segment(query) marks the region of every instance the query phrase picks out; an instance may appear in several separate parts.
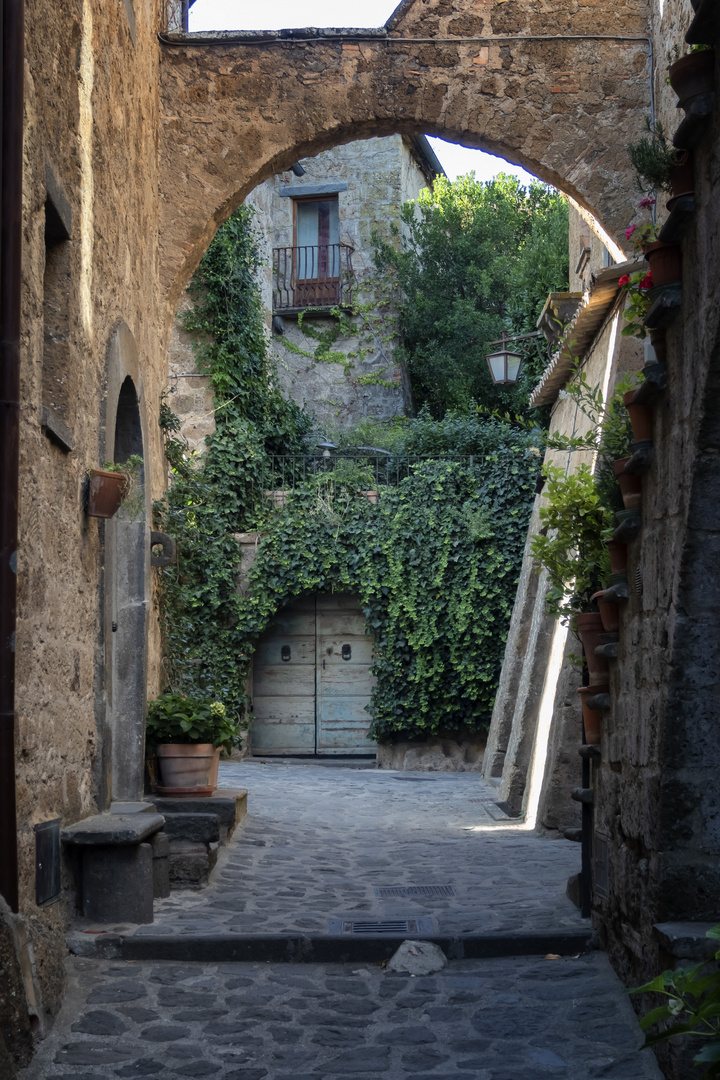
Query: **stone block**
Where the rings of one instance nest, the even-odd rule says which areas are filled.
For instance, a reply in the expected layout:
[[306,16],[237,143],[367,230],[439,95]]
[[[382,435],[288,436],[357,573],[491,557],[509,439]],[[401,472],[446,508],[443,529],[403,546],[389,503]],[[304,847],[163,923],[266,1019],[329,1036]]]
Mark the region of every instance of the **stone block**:
[[163,898],[169,896],[171,890],[170,883],[169,862],[170,838],[164,830],[155,834],[152,838],[151,843],[153,851],[153,861],[152,865],[153,877],[153,898]]
[[204,844],[176,840],[171,842],[169,860],[169,872],[171,888],[184,888],[191,887],[200,888],[208,883],[210,868],[210,860],[208,851]]
[[153,870],[152,848],[150,844],[143,843],[130,846],[89,846],[83,849],[82,868],[81,901],[83,916],[98,923],[114,922],[151,923],[153,919]]
[[208,843],[218,841],[220,837],[219,818],[215,813],[173,813],[168,815],[166,820],[165,831],[169,837],[190,841]]
[[160,814],[143,812],[127,814],[100,814],[82,820],[62,830],[62,843],[84,846],[136,845],[152,836],[164,826],[164,819]]
[[155,796],[153,800],[159,812],[166,816],[174,814],[214,814],[218,818],[220,829],[220,840],[224,843],[229,840],[238,824],[243,820],[247,811],[247,789],[218,789],[211,797],[167,797]]

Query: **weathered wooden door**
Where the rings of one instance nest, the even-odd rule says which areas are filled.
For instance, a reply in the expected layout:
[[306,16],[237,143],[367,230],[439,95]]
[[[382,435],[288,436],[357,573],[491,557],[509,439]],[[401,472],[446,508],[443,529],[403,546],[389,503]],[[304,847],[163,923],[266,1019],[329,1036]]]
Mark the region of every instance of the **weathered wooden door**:
[[302,598],[286,606],[279,614],[272,629],[261,640],[255,655],[253,674],[253,722],[252,745],[254,755],[312,754],[325,755],[372,754],[375,746],[367,737],[370,718],[364,707],[369,703],[372,684],[370,672],[372,641],[365,633],[365,620],[357,598],[344,594],[330,594]]

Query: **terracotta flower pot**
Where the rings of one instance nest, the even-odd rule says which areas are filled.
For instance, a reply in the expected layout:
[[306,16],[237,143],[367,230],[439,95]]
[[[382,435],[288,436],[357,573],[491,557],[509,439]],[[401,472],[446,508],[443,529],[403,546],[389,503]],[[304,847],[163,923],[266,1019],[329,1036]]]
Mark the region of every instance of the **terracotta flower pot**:
[[112,518],[120,507],[123,498],[127,491],[129,481],[126,473],[110,472],[105,470],[95,469],[89,479],[88,502],[87,512],[89,516],[104,518]]
[[693,98],[701,94],[712,93],[714,89],[715,53],[712,49],[691,53],[682,57],[670,66],[669,71],[670,84],[678,97],[682,107]]
[[666,204],[668,209],[672,210],[677,200],[685,196],[694,194],[695,187],[694,164],[694,159],[691,151],[686,151],[686,160],[670,169],[670,181],[672,192],[672,197]]
[[359,490],[358,494],[366,496],[370,502],[374,504],[377,502],[378,492],[377,490]]
[[157,748],[157,755],[164,789],[175,788],[209,790],[209,775],[215,756],[215,748],[210,744],[160,744]]
[[595,612],[582,614],[577,616],[577,631],[583,645],[587,665],[590,676],[590,683],[595,684],[605,680],[609,669],[607,658],[595,656],[595,648],[603,643],[601,639],[604,630],[600,614]]
[[624,402],[629,414],[635,442],[651,442],[653,438],[653,411],[650,405],[634,405],[633,400],[636,390],[630,390],[624,394]]
[[627,563],[628,559],[627,550],[627,545],[615,540],[611,539],[605,541],[610,556],[611,570],[612,575],[627,573]]
[[218,746],[214,752],[213,761],[208,776],[208,785],[214,790],[216,790],[218,785],[218,774],[220,755],[220,749]]
[[632,509],[637,508],[640,504],[640,498],[642,489],[641,476],[630,474],[624,472],[625,466],[629,458],[625,458],[614,461],[614,473],[618,480],[625,509]]
[[593,595],[592,599],[597,603],[602,622],[603,628],[606,633],[616,633],[619,629],[619,604],[615,600],[609,601],[604,600],[605,590],[602,590]]
[[601,725],[602,715],[599,710],[589,709],[586,703],[588,698],[601,693],[607,693],[609,688],[606,683],[579,688],[577,692],[581,698],[583,720],[586,742],[590,745],[599,745],[601,740]]
[[656,241],[645,248],[645,258],[650,264],[653,287],[656,288],[681,281],[682,275],[682,255],[680,246],[667,244],[660,241]]
[[665,363],[667,354],[666,333],[665,329],[654,329],[650,331],[650,340],[658,363]]

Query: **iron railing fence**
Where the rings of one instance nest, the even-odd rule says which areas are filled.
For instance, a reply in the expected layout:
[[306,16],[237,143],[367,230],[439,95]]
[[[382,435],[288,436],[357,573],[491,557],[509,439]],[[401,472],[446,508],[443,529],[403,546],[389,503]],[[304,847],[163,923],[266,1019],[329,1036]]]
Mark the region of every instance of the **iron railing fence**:
[[353,247],[345,244],[337,243],[324,245],[305,245],[274,248],[272,257],[273,287],[273,308],[274,312],[300,310],[310,307],[333,307],[351,303],[353,279],[352,258]]
[[349,450],[335,452],[328,458],[318,455],[281,455],[269,456],[263,461],[260,483],[264,497],[277,505],[283,505],[287,494],[313,479],[334,478],[345,486],[357,484],[357,490],[368,494],[373,502],[381,496],[384,489],[395,487],[419,466],[428,461],[451,461],[476,470],[480,479],[483,455],[458,455],[454,453],[438,453],[429,455],[381,454]]

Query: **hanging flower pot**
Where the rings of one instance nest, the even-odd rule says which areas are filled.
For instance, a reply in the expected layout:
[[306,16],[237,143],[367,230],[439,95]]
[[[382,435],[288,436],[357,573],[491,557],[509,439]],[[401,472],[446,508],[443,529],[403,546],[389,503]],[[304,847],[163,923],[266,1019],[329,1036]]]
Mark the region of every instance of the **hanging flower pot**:
[[626,510],[634,509],[640,506],[642,486],[641,485],[641,476],[625,473],[624,469],[629,458],[623,458],[614,462],[614,472],[619,484],[624,505]]
[[617,633],[619,629],[619,605],[616,600],[608,601],[605,600],[605,591],[601,590],[593,595],[592,599],[597,603],[602,622],[603,628],[606,633]]
[[682,254],[679,246],[667,244],[660,241],[656,241],[646,247],[645,252],[645,258],[650,264],[653,286],[657,288],[664,285],[673,284],[682,280]]
[[628,557],[627,552],[627,544],[611,539],[605,541],[610,556],[611,572],[614,575],[626,573]]
[[684,161],[670,168],[669,175],[672,192],[672,197],[666,204],[671,211],[679,198],[694,194],[695,181],[694,172],[694,159],[691,151],[686,151]]
[[669,67],[669,80],[672,87],[679,99],[680,106],[684,108],[691,99],[702,94],[714,92],[715,51],[711,49],[693,52],[682,57]]
[[109,519],[113,517],[119,508],[128,489],[129,483],[128,476],[124,473],[96,469],[91,472],[89,478],[88,503],[87,512],[89,516]]
[[602,635],[604,631],[601,615],[594,612],[577,615],[577,632],[583,645],[587,667],[590,674],[590,683],[598,683],[605,679],[609,670],[608,658],[595,656],[595,648],[602,644]]
[[635,390],[630,390],[624,394],[624,404],[629,414],[633,432],[634,442],[651,442],[653,437],[653,411],[650,405],[633,405]]
[[586,742],[590,745],[599,745],[601,741],[601,727],[602,715],[600,711],[588,708],[587,700],[596,695],[610,692],[607,683],[602,683],[579,688],[577,692],[581,698],[583,722]]

